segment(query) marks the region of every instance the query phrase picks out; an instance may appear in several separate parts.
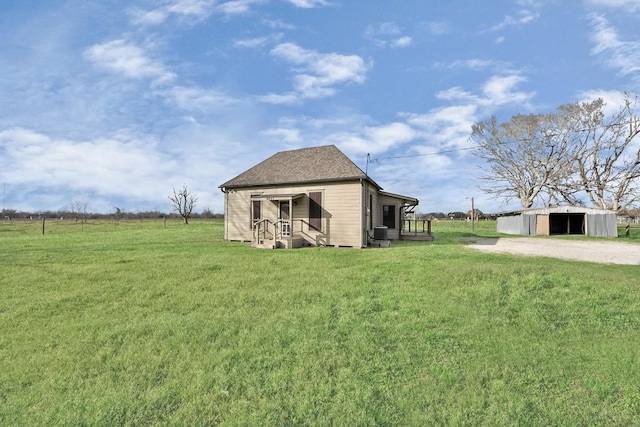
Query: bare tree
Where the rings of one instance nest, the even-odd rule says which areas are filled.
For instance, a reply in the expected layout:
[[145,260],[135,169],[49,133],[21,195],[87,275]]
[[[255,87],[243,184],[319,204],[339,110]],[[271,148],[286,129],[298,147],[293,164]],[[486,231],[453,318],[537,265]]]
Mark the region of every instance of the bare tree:
[[565,202],[581,204],[588,200],[593,206],[604,209],[620,210],[640,201],[640,118],[635,112],[639,97],[626,95],[618,113],[609,118],[605,118],[605,105],[602,99],[586,102],[569,104],[559,107],[555,113],[548,114],[516,115],[509,122],[498,124],[495,118],[473,125],[471,138],[479,147],[475,154],[486,162],[484,181],[487,185],[482,190],[508,200],[518,198],[525,208],[531,207],[537,199],[547,205]]
[[174,187],[173,191],[173,195],[168,196],[173,205],[173,209],[181,215],[184,221],[184,224],[188,224],[188,221],[191,216],[197,200],[197,197],[188,191],[187,186],[185,184],[179,192]]
[[574,154],[572,152],[573,146],[565,128],[567,124],[555,114],[514,115],[509,122],[498,124],[495,117],[473,125],[471,137],[478,147],[474,154],[487,163],[483,180],[487,184],[481,189],[509,201],[515,198],[519,199],[524,208],[530,208],[538,198],[546,198],[548,204],[555,197],[559,182],[572,174]]
[[572,185],[584,191],[593,205],[599,208],[618,211],[628,207],[640,200],[638,189],[640,175],[640,117],[635,112],[638,102],[638,95],[632,96],[626,93],[624,101],[618,112],[609,118],[605,118],[604,109],[605,104],[601,100],[597,101],[598,108],[583,115],[585,119],[580,134],[580,154],[576,159],[579,173]]
[[86,222],[87,202],[85,201],[77,200],[70,203],[70,213],[75,216],[75,220],[76,222],[80,221],[84,223]]

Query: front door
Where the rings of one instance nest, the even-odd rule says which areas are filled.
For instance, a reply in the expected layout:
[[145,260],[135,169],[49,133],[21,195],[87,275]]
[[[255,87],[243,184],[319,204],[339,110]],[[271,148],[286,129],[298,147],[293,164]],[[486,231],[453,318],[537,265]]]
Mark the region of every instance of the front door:
[[281,235],[284,237],[289,237],[291,232],[290,217],[290,201],[279,201],[279,220]]

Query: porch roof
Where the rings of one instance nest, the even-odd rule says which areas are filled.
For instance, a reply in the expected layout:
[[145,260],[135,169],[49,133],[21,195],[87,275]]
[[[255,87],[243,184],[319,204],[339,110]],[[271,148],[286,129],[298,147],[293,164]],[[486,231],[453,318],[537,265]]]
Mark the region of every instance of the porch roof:
[[303,197],[306,193],[285,193],[283,194],[254,194],[250,196],[252,200],[253,199],[262,200],[260,199],[269,200],[294,200]]
[[414,205],[418,205],[419,204],[419,200],[417,198],[406,196],[401,195],[383,191],[378,192],[382,195],[399,199],[403,201],[403,203]]

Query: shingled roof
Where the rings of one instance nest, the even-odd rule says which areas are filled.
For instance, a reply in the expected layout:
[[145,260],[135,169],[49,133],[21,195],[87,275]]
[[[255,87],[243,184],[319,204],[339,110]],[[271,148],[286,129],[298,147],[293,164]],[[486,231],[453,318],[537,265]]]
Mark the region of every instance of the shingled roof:
[[319,146],[279,152],[248,170],[221,185],[220,188],[231,188],[288,184],[337,181],[367,179],[379,188],[381,188],[373,181],[345,155],[335,145]]

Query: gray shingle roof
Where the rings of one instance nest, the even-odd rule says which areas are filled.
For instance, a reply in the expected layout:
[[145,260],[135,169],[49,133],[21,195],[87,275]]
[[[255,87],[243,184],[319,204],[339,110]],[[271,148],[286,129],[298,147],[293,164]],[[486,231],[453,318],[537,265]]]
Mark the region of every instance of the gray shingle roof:
[[[367,178],[366,174],[334,145],[319,146],[279,152],[253,167],[221,185],[220,188],[231,188],[302,183],[337,181]],[[375,185],[380,188],[376,183],[369,179]]]

